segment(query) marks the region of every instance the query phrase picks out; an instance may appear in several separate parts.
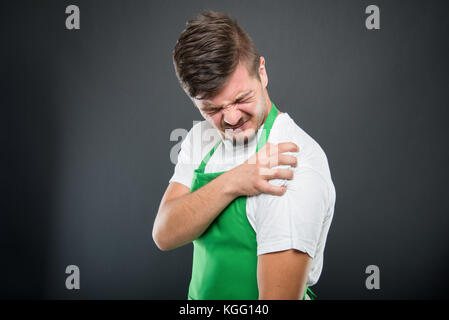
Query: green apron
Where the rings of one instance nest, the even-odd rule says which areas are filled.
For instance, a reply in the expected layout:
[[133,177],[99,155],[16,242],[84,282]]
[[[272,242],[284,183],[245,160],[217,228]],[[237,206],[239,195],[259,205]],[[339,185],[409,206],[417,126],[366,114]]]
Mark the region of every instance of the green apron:
[[[217,217],[200,237],[193,241],[194,246],[192,275],[188,295],[189,300],[258,300],[257,269],[257,250],[256,233],[248,221],[246,211],[246,196],[240,196],[232,201]],[[224,172],[204,173],[205,166],[221,142],[221,139],[204,158],[194,174],[190,192],[197,190]],[[256,153],[264,146],[268,139],[273,124],[278,113],[278,111],[273,102],[271,110],[265,122],[263,131],[257,143]],[[307,286],[306,291],[311,299],[316,298]]]

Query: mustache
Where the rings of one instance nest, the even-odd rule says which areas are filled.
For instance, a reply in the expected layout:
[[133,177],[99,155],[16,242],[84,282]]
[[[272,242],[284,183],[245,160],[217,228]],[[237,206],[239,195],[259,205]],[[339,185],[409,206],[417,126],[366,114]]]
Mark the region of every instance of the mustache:
[[225,130],[230,129],[234,129],[239,127],[245,123],[245,122],[249,120],[250,119],[246,119],[246,120],[239,121],[239,123],[233,126],[225,125],[224,128]]

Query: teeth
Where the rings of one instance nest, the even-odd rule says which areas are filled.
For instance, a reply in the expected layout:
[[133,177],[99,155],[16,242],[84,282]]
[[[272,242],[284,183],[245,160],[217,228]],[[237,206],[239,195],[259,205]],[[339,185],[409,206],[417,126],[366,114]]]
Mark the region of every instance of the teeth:
[[225,129],[226,130],[234,130],[238,129],[243,126],[246,122],[246,121],[239,126]]
[[239,126],[234,128],[235,129],[239,128],[245,124],[245,122],[243,123]]

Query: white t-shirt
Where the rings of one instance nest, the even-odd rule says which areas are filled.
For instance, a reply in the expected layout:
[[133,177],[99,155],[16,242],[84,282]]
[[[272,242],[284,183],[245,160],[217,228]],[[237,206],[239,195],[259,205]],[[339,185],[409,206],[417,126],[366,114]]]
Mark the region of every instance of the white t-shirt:
[[[295,142],[299,147],[299,153],[285,153],[296,155],[298,160],[297,167],[285,166],[278,167],[292,169],[295,177],[291,180],[274,179],[269,182],[276,185],[287,185],[287,191],[281,196],[262,194],[247,197],[246,208],[247,217],[256,234],[258,255],[291,249],[296,249],[306,253],[313,259],[308,277],[307,285],[312,286],[317,282],[322,270],[323,262],[323,254],[328,231],[333,217],[336,194],[331,177],[326,155],[318,143],[299,127],[287,113],[281,113],[276,118],[267,141],[276,144],[282,142]],[[190,189],[193,177],[193,172],[199,165],[204,157],[221,138],[220,134],[208,121],[204,120],[195,124],[183,140],[173,175],[169,182],[180,182]],[[223,140],[210,159],[205,168],[205,173],[229,170],[241,164],[256,152],[257,140],[261,135],[264,125],[257,131],[257,138],[251,139],[246,146],[242,145],[233,146],[231,140]]]

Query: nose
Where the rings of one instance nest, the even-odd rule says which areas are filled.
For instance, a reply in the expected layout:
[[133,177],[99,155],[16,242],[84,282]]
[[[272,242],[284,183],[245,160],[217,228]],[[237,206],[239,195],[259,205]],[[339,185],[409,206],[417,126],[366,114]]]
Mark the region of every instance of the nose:
[[234,126],[238,124],[241,118],[241,111],[235,106],[229,106],[228,108],[224,109],[223,113],[224,121],[231,126]]

